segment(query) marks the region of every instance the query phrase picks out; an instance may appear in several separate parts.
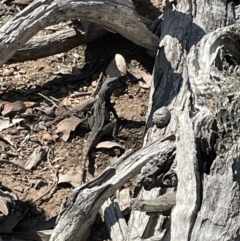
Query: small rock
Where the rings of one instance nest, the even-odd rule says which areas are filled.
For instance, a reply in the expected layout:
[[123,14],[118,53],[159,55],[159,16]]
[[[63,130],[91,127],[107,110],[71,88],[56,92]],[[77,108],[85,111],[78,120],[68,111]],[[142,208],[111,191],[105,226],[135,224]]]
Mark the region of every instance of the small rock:
[[98,83],[96,82],[98,81],[93,81],[91,85],[93,86],[91,87],[96,87]]
[[84,92],[88,92],[88,87],[86,86],[84,86],[82,90]]
[[171,116],[171,114],[167,107],[164,106],[160,108],[154,112],[153,117],[153,123],[159,128],[161,128],[165,126],[169,123]]
[[6,69],[0,74],[3,76],[8,76],[13,75],[14,69],[12,72],[12,69]]
[[26,74],[26,71],[25,70],[21,70],[20,69],[19,74]]
[[55,164],[54,167],[56,169],[60,169],[62,167],[58,164]]

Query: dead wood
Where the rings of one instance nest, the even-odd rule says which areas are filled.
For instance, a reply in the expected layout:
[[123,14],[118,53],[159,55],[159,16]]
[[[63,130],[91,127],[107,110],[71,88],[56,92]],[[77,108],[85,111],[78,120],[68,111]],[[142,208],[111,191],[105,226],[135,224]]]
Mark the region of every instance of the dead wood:
[[[145,139],[143,148],[131,156],[128,152],[98,178],[72,191],[63,203],[56,227],[50,240],[84,240],[87,230],[94,220],[96,214],[105,200],[127,181],[138,173],[143,165],[157,157],[161,157],[158,162],[167,162],[166,166],[159,164],[157,169],[152,168],[145,179],[142,171],[139,183],[152,190],[146,190],[140,186],[137,199],[161,199],[176,189],[176,204],[169,216],[160,215],[151,217],[144,212],[132,210],[128,224],[128,231],[125,235],[124,240],[161,240],[165,241],[176,240],[186,241],[203,240],[240,240],[239,228],[240,218],[239,214],[240,192],[240,144],[239,140],[240,126],[239,104],[240,100],[240,24],[235,21],[235,4],[231,1],[190,1],[180,0],[178,1],[164,1],[163,16],[160,20],[159,27],[160,38],[158,54],[156,58],[150,97]],[[125,7],[116,1],[102,3],[101,1],[92,2],[91,13],[89,4],[83,7],[74,2],[47,1],[36,2],[31,5],[7,24],[1,28],[0,36],[2,40],[0,50],[3,54],[1,64],[5,62],[16,52],[17,48],[23,44],[40,29],[40,25],[36,21],[42,20],[41,28],[69,17],[74,18],[82,17],[94,22],[98,18],[98,23],[113,29],[138,44],[152,50],[155,40],[136,18],[132,10],[132,5],[125,0]],[[171,113],[169,122],[164,127],[159,128],[153,124],[153,114],[165,105]],[[154,181],[163,176],[167,178],[169,185],[156,185]],[[159,141],[159,138],[174,137],[174,140]],[[137,30],[130,29],[128,20]],[[12,32],[20,26],[23,31]],[[120,225],[117,230],[123,235]],[[25,14],[30,20],[22,19]],[[48,4],[44,12],[42,6]],[[53,20],[50,15],[58,18]],[[66,15],[61,14],[64,9]],[[33,22],[32,26],[29,21]]]
[[126,0],[124,1],[115,0],[103,1],[74,1],[47,0],[43,1],[35,1],[32,3],[17,15],[0,28],[0,49],[1,55],[0,66],[10,59],[15,53],[21,47],[33,36],[40,30],[50,25],[53,25],[65,20],[81,18],[98,24],[114,30],[116,32],[122,35],[131,41],[150,50],[153,54],[156,53],[158,42],[158,38],[149,31],[134,11],[134,7],[131,1]]
[[90,22],[82,21],[82,25],[83,27],[82,31],[75,28],[71,28],[64,30],[58,31],[55,33],[44,36],[35,36],[29,40],[26,44],[13,55],[9,61],[10,62],[20,62],[30,60],[34,60],[45,57],[68,51],[73,48],[77,47],[77,46],[89,43],[104,35],[108,33],[106,29],[99,25],[93,23],[89,25]]
[[66,198],[62,205],[56,226],[50,240],[84,240],[85,234],[86,232],[93,222],[97,213],[104,202],[109,197],[119,188],[125,183],[136,175],[140,171],[141,167],[159,153],[169,151],[169,149],[174,149],[174,135],[170,135],[163,139],[159,139],[134,154],[130,155],[129,151],[120,158],[114,164],[110,166],[98,177],[92,181],[73,190]]
[[[129,223],[129,233],[126,240],[136,240],[136,236],[141,240],[149,240],[160,232],[160,240],[236,240],[240,238],[238,223],[240,222],[237,207],[240,200],[239,194],[240,176],[235,172],[239,167],[240,160],[238,135],[240,118],[237,109],[239,109],[239,62],[240,64],[239,53],[240,25],[236,24],[228,27],[222,27],[228,24],[225,11],[219,9],[227,9],[230,20],[232,8],[222,1],[214,2],[200,1],[195,3],[183,1],[178,1],[177,5],[173,2],[164,6],[164,18],[161,23],[161,32],[159,50],[154,69],[154,80],[152,85],[147,125],[148,130],[145,136],[145,144],[157,137],[166,135],[168,133],[177,133],[177,149],[175,158],[176,164],[175,170],[178,181],[176,196],[176,205],[171,214],[171,230],[169,225],[163,222],[164,216],[160,215],[153,225],[152,220],[144,213],[137,211],[132,211]],[[154,112],[162,106],[167,106],[171,113],[171,119],[167,127],[159,129],[153,125],[152,117]],[[139,199],[150,195],[156,197],[165,192],[162,187],[148,192],[142,189],[139,193]],[[213,9],[210,13],[207,9]],[[157,227],[158,222],[162,224]]]
[[174,192],[169,192],[157,198],[149,200],[145,200],[134,198],[136,199],[132,199],[131,205],[131,209],[149,213],[159,213],[165,215],[169,215],[172,208],[175,206],[176,202],[176,193]]
[[112,203],[110,199],[109,199],[105,201],[101,208],[103,213],[104,213],[104,219],[105,221],[110,234],[111,238],[112,241],[123,241],[128,230],[128,227],[126,221],[123,216],[121,211],[117,200],[116,200]]

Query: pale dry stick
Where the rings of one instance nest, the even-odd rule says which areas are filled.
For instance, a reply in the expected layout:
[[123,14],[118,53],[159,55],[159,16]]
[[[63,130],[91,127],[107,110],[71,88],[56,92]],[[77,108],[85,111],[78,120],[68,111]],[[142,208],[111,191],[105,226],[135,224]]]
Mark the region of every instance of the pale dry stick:
[[57,108],[58,106],[54,101],[40,93],[37,94],[39,95],[50,102]]
[[[58,171],[54,168],[49,159],[50,159],[49,157],[51,150],[49,153],[48,151],[47,160],[47,161],[50,167],[54,172],[54,179],[52,184],[44,194],[43,194],[35,200],[32,202],[35,203],[41,199],[45,196],[50,192],[57,182],[58,180],[58,176],[57,178],[58,174]],[[54,158],[53,163],[55,160]]]
[[91,95],[92,97],[93,92],[77,92],[79,93],[74,93],[69,96],[72,97],[79,97],[87,95]]
[[50,96],[50,100],[51,99],[56,102],[60,103],[60,100],[59,100],[52,96]]

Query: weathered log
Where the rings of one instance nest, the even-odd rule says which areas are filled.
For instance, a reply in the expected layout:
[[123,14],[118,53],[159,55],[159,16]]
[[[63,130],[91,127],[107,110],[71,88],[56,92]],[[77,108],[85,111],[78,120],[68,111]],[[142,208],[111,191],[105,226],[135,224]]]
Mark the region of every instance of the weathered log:
[[69,193],[62,205],[56,226],[50,240],[52,241],[61,240],[75,241],[79,240],[83,240],[86,238],[85,234],[90,226],[93,222],[97,213],[104,202],[108,198],[119,188],[125,183],[139,173],[142,166],[143,166],[156,155],[163,152],[169,152],[169,150],[174,149],[174,145],[175,135],[170,135],[163,139],[159,139],[138,151],[132,155],[128,152],[118,159],[115,163],[110,166],[98,177],[90,182],[75,189]]
[[128,230],[127,224],[120,210],[118,203],[115,199],[114,203],[113,204],[109,198],[102,206],[102,211],[104,214],[104,219],[105,221],[110,234],[111,238],[112,241],[124,241],[125,236]]
[[17,15],[0,28],[0,51],[1,53],[0,66],[12,57],[16,51],[20,48],[33,36],[40,30],[50,25],[56,24],[64,20],[81,18],[104,26],[111,29],[127,38],[133,42],[150,50],[153,54],[156,53],[158,42],[158,38],[150,32],[142,22],[134,11],[134,7],[131,1],[126,0],[124,1],[115,0],[103,1],[72,1],[68,0],[64,1],[58,0],[45,0],[43,1],[35,1],[32,3]]
[[[171,214],[171,236],[167,235],[170,227],[163,222],[159,227],[161,240],[222,240],[238,240],[240,236],[239,227],[240,219],[237,208],[240,201],[239,191],[240,177],[236,172],[239,167],[240,160],[239,155],[239,142],[237,138],[240,120],[237,109],[239,108],[239,66],[240,62],[239,55],[240,29],[238,24],[223,28],[226,24],[234,23],[234,8],[225,2],[221,1],[214,2],[200,1],[193,3],[189,1],[178,1],[171,4],[167,3],[164,7],[164,17],[161,23],[161,32],[159,50],[154,69],[154,77],[151,90],[145,144],[153,139],[173,132],[178,136],[176,156],[177,166],[175,170],[178,178],[178,183],[176,197],[176,205]],[[151,240],[151,236],[157,235],[157,230],[146,214],[133,211],[130,215],[128,240]],[[167,106],[171,113],[171,120],[167,127],[159,129],[153,125],[152,118],[154,112],[162,106]],[[144,198],[148,195],[153,195],[157,193],[155,189],[145,194],[146,190],[140,190],[138,198]],[[152,225],[151,231],[145,232]],[[158,222],[164,218],[160,215]],[[161,194],[161,188],[157,191]]]
[[[45,57],[57,54],[71,50],[71,49],[81,45],[87,44],[110,32],[102,26],[87,21],[83,21],[78,21],[78,24],[81,24],[82,28],[81,30],[77,25],[68,29],[62,30],[55,33],[42,36],[35,36],[28,41],[25,45],[14,54],[8,62],[21,62],[29,60],[34,60]],[[139,16],[145,25],[150,26],[152,21],[142,16]]]
[[34,60],[67,51],[80,45],[86,44],[91,42],[108,33],[106,29],[99,25],[95,24],[91,24],[88,30],[84,27],[87,22],[83,22],[83,33],[74,28],[70,28],[65,30],[58,31],[55,33],[44,36],[36,36],[32,38],[20,49],[13,55],[9,62],[20,62],[30,60]]
[[[173,153],[174,148],[172,142],[168,141],[155,146],[150,150],[146,148],[153,140],[166,137],[173,133],[176,138],[176,153],[166,158],[173,158],[172,162],[177,176],[176,204],[172,211],[170,216],[159,215],[158,217],[149,216],[144,212],[132,211],[125,240],[179,240],[183,241],[196,240],[240,240],[239,228],[240,218],[239,214],[240,192],[240,144],[239,140],[240,126],[239,106],[240,100],[240,56],[240,24],[235,24],[234,3],[229,1],[192,1],[180,0],[178,1],[165,1],[163,17],[160,22],[161,27],[159,49],[155,64],[153,81],[151,90],[144,148],[132,156],[141,154],[141,158],[137,160],[129,158],[129,165],[124,161],[106,170],[100,178],[77,189],[70,193],[62,207],[58,222],[51,240],[74,240],[81,239],[92,222],[102,203],[119,187],[130,178],[134,176],[143,164],[159,155],[161,145],[168,144]],[[163,106],[167,106],[171,113],[171,118],[167,126],[159,128],[153,125],[152,117],[154,112]],[[156,198],[163,194],[171,192],[173,188],[160,187],[147,191],[142,188],[136,197],[140,199]],[[16,51],[16,33],[11,33],[13,25],[9,24],[9,39],[5,40],[0,48],[11,42],[11,35],[14,44],[9,44],[10,48],[4,51],[2,64]],[[101,7],[97,17],[102,18],[100,23],[110,28],[109,18],[103,17],[104,11]],[[23,15],[19,14],[11,23],[20,26],[20,22],[16,23]],[[23,31],[26,35],[20,45],[31,37],[28,31]],[[132,13],[129,6],[123,8],[121,13],[126,13],[125,9]],[[63,9],[60,1],[52,1],[59,3],[56,14],[59,9]],[[66,15],[77,18],[75,13],[71,14],[67,11]],[[43,19],[43,26],[49,25],[52,20],[47,23]],[[36,26],[30,25],[29,30],[34,31]],[[118,22],[119,34],[123,30]],[[48,9],[55,6],[47,1],[43,1],[50,4]],[[131,166],[132,160],[139,167]],[[125,27],[127,22],[120,18],[123,22]],[[102,6],[98,0],[98,7]],[[109,10],[113,5],[109,4]],[[25,13],[29,13],[30,7]],[[235,25],[225,26],[231,23]],[[75,5],[71,3],[70,8]],[[140,27],[139,23],[136,28]]]

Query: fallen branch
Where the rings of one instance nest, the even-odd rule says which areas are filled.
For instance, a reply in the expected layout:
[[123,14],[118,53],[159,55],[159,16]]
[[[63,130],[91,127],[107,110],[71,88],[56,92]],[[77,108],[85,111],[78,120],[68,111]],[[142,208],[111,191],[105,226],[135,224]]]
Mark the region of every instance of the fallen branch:
[[[87,33],[84,28],[84,33],[82,33],[73,28],[68,29],[59,31],[55,33],[44,36],[36,36],[31,39],[24,45],[22,49],[18,50],[8,62],[18,62],[30,60],[34,60],[45,57],[68,51],[73,48],[77,47],[77,46],[89,43],[104,35],[109,32],[101,26],[95,24],[91,24]],[[85,26],[84,21],[83,26]]]
[[52,241],[61,240],[75,241],[76,240],[83,240],[87,237],[85,234],[89,227],[94,221],[97,213],[104,202],[108,198],[119,188],[125,183],[138,174],[143,166],[150,160],[160,153],[165,152],[175,148],[175,135],[170,135],[165,138],[158,139],[152,143],[133,154],[129,151],[126,153],[113,164],[104,171],[99,177],[84,185],[72,191],[66,198],[62,205],[56,226],[50,240]]
[[42,29],[48,26],[53,25],[65,20],[72,19],[79,19],[79,18],[91,21],[104,26],[115,31],[133,42],[148,49],[153,55],[156,53],[158,45],[158,38],[148,30],[146,26],[140,19],[134,11],[134,7],[131,1],[121,1],[117,0],[105,1],[72,1],[68,0],[64,1],[58,0],[45,0],[41,1],[35,1],[27,7],[12,19],[7,22],[0,30],[0,51],[1,53],[0,66],[10,59],[18,49],[22,47],[29,39]]

